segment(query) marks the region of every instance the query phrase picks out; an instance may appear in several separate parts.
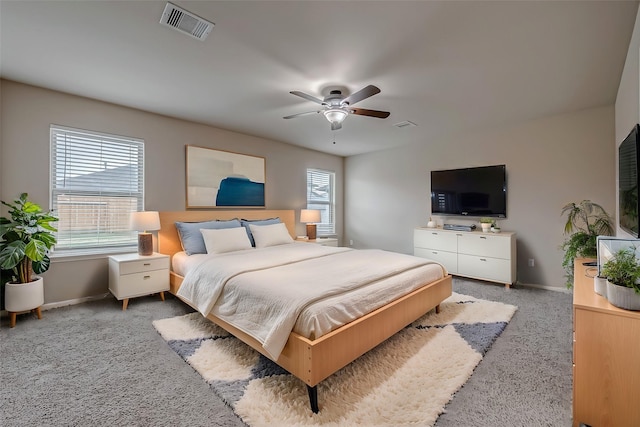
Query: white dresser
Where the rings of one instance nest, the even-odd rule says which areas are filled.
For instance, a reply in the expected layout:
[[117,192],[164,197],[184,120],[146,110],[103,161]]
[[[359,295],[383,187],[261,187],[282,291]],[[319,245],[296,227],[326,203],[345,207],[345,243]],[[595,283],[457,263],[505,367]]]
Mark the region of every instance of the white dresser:
[[164,302],[164,291],[169,291],[169,256],[157,253],[147,256],[142,256],[136,253],[109,256],[109,289],[114,296],[119,300],[123,300],[123,310],[126,310],[130,298],[159,293]]
[[516,233],[511,232],[493,233],[484,233],[480,231],[469,232],[423,227],[414,229],[414,255],[435,260],[441,263],[446,267],[450,274],[505,284],[508,287],[516,281]]

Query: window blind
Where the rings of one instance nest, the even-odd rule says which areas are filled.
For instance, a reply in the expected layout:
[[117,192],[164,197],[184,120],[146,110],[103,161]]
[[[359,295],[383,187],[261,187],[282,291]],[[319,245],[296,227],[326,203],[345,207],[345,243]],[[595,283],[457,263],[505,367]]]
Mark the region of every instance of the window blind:
[[136,232],[129,229],[129,217],[131,212],[142,211],[144,206],[144,140],[56,126],[50,127],[51,148],[51,207],[59,219],[57,225],[58,230],[56,250],[83,249],[126,246],[135,245],[137,241]]
[[307,169],[307,209],[317,209],[321,211],[321,222],[317,224],[317,234],[321,236],[335,235],[335,173],[316,169]]

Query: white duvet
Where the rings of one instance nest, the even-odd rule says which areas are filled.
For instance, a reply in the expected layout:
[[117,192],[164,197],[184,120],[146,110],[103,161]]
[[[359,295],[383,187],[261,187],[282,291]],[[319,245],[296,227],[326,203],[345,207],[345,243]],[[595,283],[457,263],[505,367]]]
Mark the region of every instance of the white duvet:
[[[376,291],[397,275],[407,282],[406,290],[393,298],[410,292],[421,280],[414,274],[406,274],[415,270],[417,274],[423,266],[436,263],[430,260],[379,250],[355,250],[302,243],[293,243],[259,249],[253,249],[208,257],[193,267],[185,276],[177,295],[191,302],[204,317],[215,307],[215,315],[232,324],[261,343],[268,354],[276,361],[301,312],[318,301],[339,301],[339,296],[351,293],[367,294],[367,286],[377,286]],[[394,287],[403,288],[405,283],[394,281]],[[445,271],[438,267],[439,277],[443,276]]]

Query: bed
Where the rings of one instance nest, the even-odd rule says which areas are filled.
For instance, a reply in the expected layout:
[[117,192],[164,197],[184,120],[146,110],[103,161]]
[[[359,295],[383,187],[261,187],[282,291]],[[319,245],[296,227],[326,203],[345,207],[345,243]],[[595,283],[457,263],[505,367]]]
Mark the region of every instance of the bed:
[[[317,391],[317,384],[391,336],[432,309],[439,311],[439,304],[451,294],[451,276],[440,273],[439,278],[426,280],[417,284],[410,292],[389,301],[384,305],[329,331],[307,338],[308,333],[292,330],[284,339],[282,349],[265,348],[264,341],[247,332],[245,328],[234,324],[214,310],[210,311],[184,296],[186,287],[192,283],[172,268],[170,279],[170,292],[245,343],[270,359],[305,383],[308,389],[311,408],[314,413],[319,411]],[[239,218],[254,220],[277,218],[283,223],[290,236],[295,236],[295,219],[293,210],[238,210],[234,211],[194,211],[160,212],[161,228],[158,235],[158,252],[172,256],[178,262],[183,250],[175,223],[184,222],[189,223],[216,220],[224,221]],[[333,249],[326,251],[327,257],[340,256],[334,252],[349,253],[355,258],[361,251]],[[311,243],[292,243],[300,248],[299,252],[313,252],[321,249],[311,249]],[[185,287],[180,290],[184,282]],[[385,278],[390,281],[394,278]]]

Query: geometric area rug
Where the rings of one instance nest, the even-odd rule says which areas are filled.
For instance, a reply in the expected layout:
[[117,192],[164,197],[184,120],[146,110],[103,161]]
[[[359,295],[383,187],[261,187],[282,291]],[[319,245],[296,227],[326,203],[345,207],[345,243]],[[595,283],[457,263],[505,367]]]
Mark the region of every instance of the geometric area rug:
[[370,351],[321,382],[317,387],[319,411],[316,415],[310,409],[306,385],[265,357],[197,313],[153,321],[153,325],[171,348],[202,376],[216,394],[225,401],[244,422],[251,426],[387,426],[411,425],[432,426],[453,396],[469,378],[484,355],[509,322],[518,307],[454,293],[441,304],[441,311],[438,315],[433,310]]

